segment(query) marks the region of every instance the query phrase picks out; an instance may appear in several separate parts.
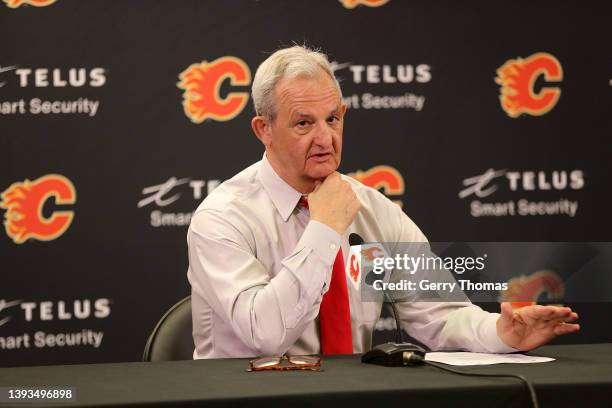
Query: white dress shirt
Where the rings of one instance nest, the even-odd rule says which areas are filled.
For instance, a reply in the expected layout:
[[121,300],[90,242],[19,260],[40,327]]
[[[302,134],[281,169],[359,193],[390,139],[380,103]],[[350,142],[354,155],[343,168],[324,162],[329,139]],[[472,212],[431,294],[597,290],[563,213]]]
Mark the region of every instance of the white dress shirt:
[[[342,236],[326,225],[309,219],[309,209],[296,206],[301,195],[277,175],[264,155],[263,159],[220,185],[203,201],[194,213],[188,232],[189,260],[188,278],[192,288],[193,333],[195,345],[194,358],[250,357],[289,354],[296,355],[320,353],[318,314],[320,302],[329,285],[333,263],[341,246],[345,259],[349,251],[348,235],[356,232],[367,242],[426,242],[425,236],[401,209],[379,192],[351,178],[343,176],[352,186],[363,206],[354,221]],[[487,352],[509,352],[514,350],[503,343],[496,333],[497,314],[489,313],[469,303],[398,302],[402,325],[410,335],[433,349],[462,349]],[[373,330],[381,311],[381,303],[361,301],[360,292],[348,283],[352,328],[353,352],[360,353],[370,350]]]

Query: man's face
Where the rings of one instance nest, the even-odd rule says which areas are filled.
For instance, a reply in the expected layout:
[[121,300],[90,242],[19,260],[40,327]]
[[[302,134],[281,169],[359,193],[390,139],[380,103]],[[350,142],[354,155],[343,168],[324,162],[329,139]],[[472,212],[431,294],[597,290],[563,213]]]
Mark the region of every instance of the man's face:
[[315,180],[322,180],[337,169],[340,163],[342,147],[343,118],[346,110],[333,80],[326,74],[322,72],[317,78],[299,78],[278,83],[275,90],[276,117],[269,126],[269,142],[266,146],[268,158],[279,175],[295,189],[304,193],[311,191]]

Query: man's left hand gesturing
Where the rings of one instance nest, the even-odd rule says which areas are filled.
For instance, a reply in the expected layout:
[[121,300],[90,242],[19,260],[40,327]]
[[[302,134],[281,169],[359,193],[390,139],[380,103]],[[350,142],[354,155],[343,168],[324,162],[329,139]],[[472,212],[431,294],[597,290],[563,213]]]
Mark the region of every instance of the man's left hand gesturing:
[[505,302],[501,304],[501,315],[497,321],[497,334],[508,346],[525,351],[533,349],[545,344],[557,336],[570,333],[577,332],[580,328],[579,324],[570,323],[578,320],[578,315],[568,307],[533,305],[520,308],[514,310],[509,302]]

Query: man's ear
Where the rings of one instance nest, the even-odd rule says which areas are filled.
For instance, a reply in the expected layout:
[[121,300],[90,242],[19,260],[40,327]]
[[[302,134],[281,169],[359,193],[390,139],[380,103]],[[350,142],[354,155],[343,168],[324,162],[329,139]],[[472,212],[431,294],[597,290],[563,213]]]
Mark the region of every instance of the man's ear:
[[269,147],[271,143],[272,139],[271,134],[271,124],[265,117],[261,116],[256,116],[252,119],[251,124],[252,128],[257,138],[261,141],[264,146]]

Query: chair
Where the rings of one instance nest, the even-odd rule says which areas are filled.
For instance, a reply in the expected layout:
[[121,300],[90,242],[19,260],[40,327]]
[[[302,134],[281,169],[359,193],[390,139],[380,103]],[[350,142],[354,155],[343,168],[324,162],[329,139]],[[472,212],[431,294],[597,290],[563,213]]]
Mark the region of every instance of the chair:
[[194,345],[192,331],[191,296],[188,296],[175,304],[166,312],[156,325],[147,342],[143,354],[143,361],[163,361],[188,360],[193,358]]

